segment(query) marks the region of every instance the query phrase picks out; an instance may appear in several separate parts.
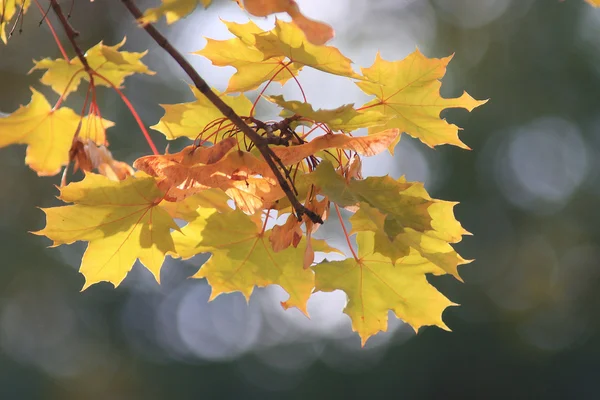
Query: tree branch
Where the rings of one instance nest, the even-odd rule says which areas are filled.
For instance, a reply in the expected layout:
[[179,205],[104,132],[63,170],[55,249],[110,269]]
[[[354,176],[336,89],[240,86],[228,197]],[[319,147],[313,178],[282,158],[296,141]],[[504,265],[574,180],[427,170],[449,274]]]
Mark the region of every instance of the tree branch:
[[[253,142],[273,172],[280,186],[288,198],[295,211],[298,218],[301,219],[302,215],[307,215],[314,223],[323,223],[321,217],[301,204],[293,192],[288,182],[284,177],[276,164],[282,165],[280,161],[269,147],[267,142],[257,133],[230,107],[210,88],[206,82],[191,65],[152,24],[146,24],[143,27],[159,46],[163,48],[177,63],[185,72],[199,91],[227,118],[245,135]],[[132,0],[122,0],[122,2],[136,20],[139,20],[143,15],[139,8],[134,4]],[[57,0],[50,0],[54,2]]]
[[63,12],[61,6],[59,5],[57,0],[50,0],[50,3],[61,24],[64,28],[68,38],[77,56],[81,62],[86,72],[90,75],[90,79],[93,79],[93,71],[85,57],[83,52],[77,43],[75,39],[79,36],[79,32],[74,29]]

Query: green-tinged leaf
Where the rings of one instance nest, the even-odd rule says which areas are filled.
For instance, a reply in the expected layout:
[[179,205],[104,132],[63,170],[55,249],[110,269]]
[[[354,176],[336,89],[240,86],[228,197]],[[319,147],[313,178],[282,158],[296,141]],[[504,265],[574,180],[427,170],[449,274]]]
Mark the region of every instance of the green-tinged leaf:
[[435,325],[448,330],[442,319],[442,313],[448,306],[455,305],[428,283],[425,273],[437,273],[438,268],[425,259],[415,254],[404,258],[401,263],[394,264],[386,257],[374,252],[374,234],[370,232],[360,232],[357,236],[359,260],[349,259],[343,261],[325,262],[315,265],[315,290],[329,292],[342,289],[348,297],[348,303],[344,311],[351,318],[353,330],[359,333],[363,346],[368,338],[381,331],[386,331],[388,324],[388,310],[392,310],[396,315],[417,330],[422,326]]
[[[388,258],[394,264],[400,259],[414,252],[427,260],[440,269],[436,274],[450,274],[460,280],[457,267],[468,262],[458,255],[449,242],[439,238],[439,233],[433,230],[418,231],[414,229],[395,226],[389,227],[397,222],[365,203],[361,203],[359,209],[350,219],[352,226],[352,233],[361,232],[374,232],[374,251]],[[444,226],[437,221],[438,228],[443,232]],[[435,218],[431,220],[433,226]],[[430,205],[430,209],[436,204]]]
[[46,236],[52,240],[54,246],[81,241],[89,242],[81,263],[80,271],[85,277],[84,289],[97,282],[106,281],[118,286],[130,270],[137,258],[159,281],[160,270],[167,252],[174,252],[175,249],[170,231],[179,229],[167,212],[158,206],[163,194],[156,186],[155,179],[141,173],[122,181],[112,181],[104,176],[88,173],[83,181],[72,183],[61,189],[60,200],[74,205],[42,209],[47,217],[46,227],[35,234]]
[[283,108],[308,119],[321,123],[325,123],[334,131],[343,131],[350,132],[362,128],[366,128],[385,124],[389,118],[378,111],[373,111],[369,110],[363,111],[355,109],[353,104],[344,105],[335,109],[320,109],[315,111],[309,103],[298,101],[285,101],[283,96],[269,96],[267,99]]
[[[356,206],[361,202],[367,203],[392,219],[396,225],[405,228],[410,228],[420,231],[431,230],[431,217],[427,209],[434,203],[427,198],[417,197],[404,192],[414,185],[397,181],[387,176],[381,177],[370,177],[363,180],[351,179],[347,180],[337,173],[329,161],[324,161],[312,172],[303,178],[320,188],[322,194],[328,196],[330,200],[343,207]],[[396,227],[386,227],[386,234],[390,230]]]

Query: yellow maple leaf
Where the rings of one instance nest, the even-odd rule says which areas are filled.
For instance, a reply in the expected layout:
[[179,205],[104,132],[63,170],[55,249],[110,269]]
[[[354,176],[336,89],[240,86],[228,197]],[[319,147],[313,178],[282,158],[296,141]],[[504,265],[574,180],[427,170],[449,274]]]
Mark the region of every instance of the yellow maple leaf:
[[362,346],[366,343],[367,339],[380,331],[386,331],[388,324],[388,311],[392,310],[396,315],[417,330],[422,326],[435,325],[443,329],[449,330],[442,320],[442,313],[449,306],[455,305],[427,282],[425,273],[438,273],[439,268],[417,254],[412,254],[395,265],[386,257],[374,252],[374,234],[370,232],[361,232],[357,234],[358,260],[350,259],[342,261],[324,262],[315,266],[315,290],[326,292],[343,289],[348,298],[348,303],[344,311],[352,319],[352,328],[360,335]]
[[256,35],[255,40],[255,47],[265,54],[265,59],[272,57],[283,56],[287,57],[290,61],[333,74],[358,79],[364,79],[359,75],[354,72],[351,65],[352,61],[341,53],[336,47],[330,46],[321,46],[315,45],[307,41],[306,37],[302,30],[292,23],[280,20],[276,20],[275,27],[273,30]]
[[[222,41],[209,40],[206,47],[195,54],[204,55],[216,65],[220,66],[233,65],[238,71],[231,77],[227,92],[249,90],[257,87],[262,83],[272,79],[283,84],[305,66],[309,66],[316,69],[333,74],[358,79],[363,79],[361,75],[355,73],[352,68],[352,61],[346,57],[336,47],[315,45],[308,41],[303,31],[293,23],[276,20],[276,27],[270,31],[264,31],[252,22],[242,24],[233,22],[223,21],[231,33],[238,38]],[[287,68],[282,69],[285,64]]]
[[[202,137],[206,138],[219,129],[218,124],[206,130],[204,129],[212,122],[223,117],[222,113],[195,87],[190,87],[197,100],[194,102],[183,103],[170,105],[161,105],[165,110],[165,114],[157,124],[151,127],[162,133],[170,140],[182,137],[187,137],[193,140],[197,139],[202,131]],[[221,99],[235,111],[239,116],[249,116],[252,106],[250,101],[245,95],[241,94],[237,96],[222,95]]]
[[5,44],[7,41],[7,32],[9,28],[8,24],[9,24],[18,12],[21,7],[23,8],[23,13],[27,12],[28,9],[31,3],[31,0],[0,0],[0,38]]
[[130,270],[137,258],[159,281],[160,269],[167,253],[175,250],[170,231],[179,229],[169,214],[158,205],[162,197],[162,193],[157,187],[154,179],[142,173],[137,174],[122,181],[113,181],[101,175],[88,173],[83,181],[70,184],[61,188],[60,200],[74,205],[42,209],[46,215],[46,227],[34,234],[44,235],[53,240],[53,246],[81,241],[89,242],[81,263],[80,271],[85,277],[84,289],[97,282],[106,281],[118,286]]
[[355,83],[366,93],[377,97],[361,108],[379,111],[390,118],[386,124],[370,128],[368,133],[373,133],[384,129],[397,128],[416,138],[431,147],[442,144],[450,144],[469,149],[458,137],[458,127],[440,118],[440,112],[447,108],[464,108],[470,111],[477,106],[484,104],[487,100],[480,101],[474,99],[465,92],[458,98],[442,98],[439,93],[441,85],[440,79],[445,75],[447,65],[452,57],[438,59],[425,57],[418,49],[403,60],[392,62],[382,59],[379,52],[373,65],[368,68],[362,68],[362,74],[369,80]]
[[220,212],[225,212],[231,210],[227,202],[229,198],[222,190],[216,189],[208,189],[177,202],[171,202],[164,200],[159,205],[164,209],[175,219],[181,219],[187,221],[191,221],[199,217],[203,209],[209,208],[218,210]]
[[56,175],[62,167],[69,162],[69,153],[75,134],[79,133],[82,138],[98,139],[104,142],[104,133],[100,134],[99,130],[112,126],[112,122],[93,116],[82,119],[71,109],[64,107],[54,110],[42,94],[32,88],[32,100],[27,106],[22,106],[15,112],[4,118],[0,118],[0,148],[13,144],[28,144],[25,162],[41,176]]
[[[255,287],[263,287],[274,284],[281,286],[289,295],[289,299],[281,304],[286,308],[296,307],[306,314],[306,304],[314,288],[314,274],[312,270],[303,268],[306,243],[304,238],[296,248],[292,247],[274,253],[269,239],[272,231],[263,232],[263,224],[259,215],[248,216],[238,210],[222,213],[209,209],[202,209],[200,217],[184,227],[180,233],[173,233],[177,253],[185,259],[202,252],[211,252],[212,256],[193,277],[198,278],[206,278],[212,289],[210,300],[223,293],[238,291],[249,299]],[[313,240],[314,251],[337,251],[327,246],[323,241]]]
[[297,75],[302,65],[287,62],[284,56],[270,58],[265,60],[264,54],[257,49],[247,45],[241,39],[237,38],[221,41],[207,38],[207,44],[203,49],[194,53],[205,57],[211,61],[213,65],[222,67],[229,66],[236,68],[236,73],[230,78],[226,93],[237,92],[243,92],[255,89],[263,83],[271,79],[283,85],[290,79]]
[[158,7],[146,10],[143,17],[138,21],[142,24],[154,23],[164,16],[168,24],[171,24],[188,15],[197,7],[200,2],[206,9],[212,2],[212,0],[162,0],[162,4]]
[[370,110],[360,111],[355,109],[353,104],[349,104],[341,106],[335,109],[322,109],[316,110],[308,103],[300,101],[287,101],[281,96],[277,95],[265,97],[270,101],[291,112],[319,123],[325,123],[328,127],[334,131],[343,131],[350,132],[361,128],[365,128],[385,124],[389,117],[376,110]]
[[595,7],[600,7],[600,0],[586,0],[586,2]]
[[[96,85],[111,87],[111,84],[119,88],[123,85],[125,78],[136,73],[151,75],[155,73],[140,61],[148,52],[132,52],[120,51],[121,47],[125,44],[126,39],[113,46],[107,46],[100,42],[85,53],[86,60],[92,69],[111,83],[97,77],[93,80]],[[29,72],[37,70],[46,70],[40,81],[44,84],[49,86],[60,95],[66,96],[77,89],[82,79],[89,80],[89,76],[85,71],[80,59],[76,57],[68,61],[64,59],[46,59],[35,61],[35,65]]]
[[81,126],[78,133],[78,137],[83,141],[90,140],[98,145],[107,145],[106,134],[106,129],[113,127],[114,123],[103,118],[95,114],[88,114],[81,121]]

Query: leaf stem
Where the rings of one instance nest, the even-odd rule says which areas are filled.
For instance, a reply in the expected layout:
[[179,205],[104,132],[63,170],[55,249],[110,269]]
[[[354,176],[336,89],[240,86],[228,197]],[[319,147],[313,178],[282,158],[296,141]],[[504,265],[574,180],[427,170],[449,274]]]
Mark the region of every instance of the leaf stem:
[[93,69],[90,66],[83,52],[77,43],[75,39],[79,36],[79,32],[74,29],[64,14],[60,5],[56,0],[50,0],[51,5],[60,22],[64,29],[68,39],[70,42],[77,56],[81,62],[85,70],[91,77]]
[[262,96],[266,90],[273,81],[278,75],[280,73],[285,69],[287,68],[286,64],[283,64],[267,82],[266,84],[261,91],[254,102],[249,114],[252,117],[254,114],[255,109],[258,102],[262,97]]
[[110,85],[113,90],[118,94],[128,109],[135,120],[144,136],[154,155],[160,154],[157,149],[150,135],[142,121],[139,115],[132,104],[127,97],[122,91],[106,78],[102,75],[95,71],[94,70],[93,74]]
[[358,262],[360,262],[360,260],[353,248],[352,244],[351,244],[349,236],[341,215],[339,208],[337,204],[334,204],[338,218],[344,234],[346,240],[354,259]]
[[47,14],[41,6],[38,0],[35,0],[35,3],[38,8],[44,17],[43,21],[44,20],[45,20],[58,47],[64,59],[69,63],[70,59],[63,46],[55,30],[50,21],[46,18]]

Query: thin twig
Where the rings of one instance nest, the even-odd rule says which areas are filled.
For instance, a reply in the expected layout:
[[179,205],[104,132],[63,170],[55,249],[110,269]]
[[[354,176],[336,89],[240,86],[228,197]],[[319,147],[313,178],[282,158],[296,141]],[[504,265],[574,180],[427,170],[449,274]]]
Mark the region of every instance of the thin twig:
[[93,70],[90,66],[83,52],[77,43],[75,39],[79,36],[79,32],[74,29],[63,12],[61,7],[56,0],[50,0],[50,3],[62,26],[64,27],[67,37],[71,44],[78,58],[81,62],[85,70],[90,76],[93,85],[93,75],[92,77]]
[[[191,65],[152,24],[145,24],[143,27],[159,46],[163,48],[177,63],[186,73],[200,92],[227,118],[247,137],[253,142],[273,172],[280,186],[288,198],[295,211],[298,218],[301,219],[302,215],[306,215],[314,222],[323,223],[321,217],[301,204],[294,194],[288,182],[284,177],[276,164],[282,163],[269,147],[265,140],[257,133],[218,96],[209,86],[206,82]],[[136,20],[138,20],[143,17],[142,13],[132,0],[122,0],[122,2]]]

